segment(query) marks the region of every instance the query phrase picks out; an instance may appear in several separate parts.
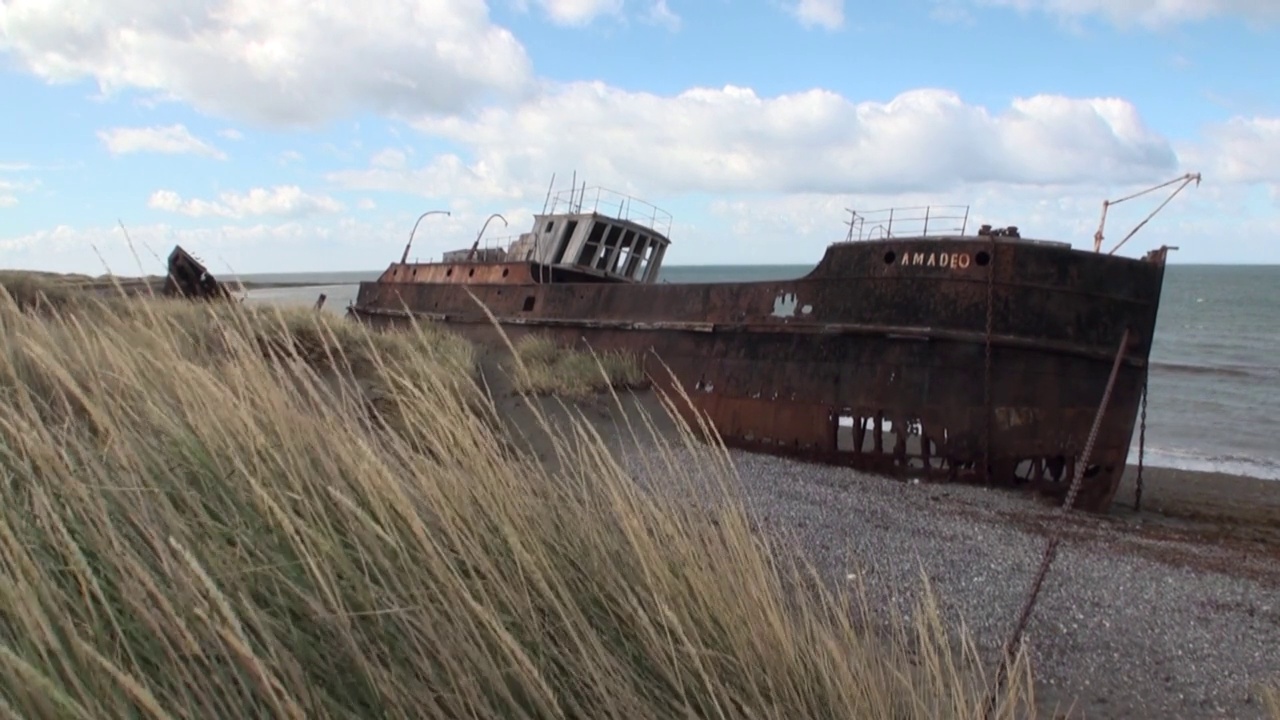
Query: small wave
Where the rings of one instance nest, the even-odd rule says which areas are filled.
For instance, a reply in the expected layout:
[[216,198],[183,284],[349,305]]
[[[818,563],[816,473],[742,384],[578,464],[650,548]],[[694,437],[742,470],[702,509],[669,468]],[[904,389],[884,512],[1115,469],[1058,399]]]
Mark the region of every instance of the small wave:
[[[1180,449],[1154,447],[1148,446],[1145,453],[1144,464],[1150,467],[1160,467],[1183,470],[1207,472],[1216,472],[1255,478],[1280,481],[1280,459],[1264,457],[1247,457],[1229,454],[1215,455]],[[1136,444],[1130,449],[1129,464],[1137,463],[1137,449]]]
[[1149,364],[1152,369],[1161,372],[1189,375],[1241,378],[1273,378],[1280,377],[1280,368],[1239,365],[1198,365],[1170,362],[1154,361]]

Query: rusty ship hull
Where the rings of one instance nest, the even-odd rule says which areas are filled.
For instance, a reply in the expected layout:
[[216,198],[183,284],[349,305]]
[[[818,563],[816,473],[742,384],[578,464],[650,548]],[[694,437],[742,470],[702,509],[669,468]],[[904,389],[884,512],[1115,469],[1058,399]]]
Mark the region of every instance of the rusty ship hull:
[[572,345],[637,352],[654,382],[669,390],[679,385],[730,446],[852,467],[888,475],[1030,487],[1055,495],[1065,492],[1075,472],[1119,352],[1119,367],[1075,505],[1100,512],[1112,503],[1125,465],[1144,387],[1165,269],[1165,247],[1137,259],[1074,249],[1067,244],[988,235],[923,236],[834,243],[811,271],[795,280],[659,284],[654,273],[637,282],[614,282],[586,264],[579,268],[534,260],[475,260],[473,256],[425,264],[393,263],[377,281],[361,283],[350,315],[380,327],[435,320],[480,343],[499,343],[499,336],[478,300],[512,339],[536,331]]

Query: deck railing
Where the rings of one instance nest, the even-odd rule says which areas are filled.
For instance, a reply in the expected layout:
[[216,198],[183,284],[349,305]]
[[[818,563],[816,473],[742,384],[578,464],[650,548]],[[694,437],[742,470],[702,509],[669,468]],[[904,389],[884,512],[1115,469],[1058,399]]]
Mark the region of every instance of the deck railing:
[[545,213],[595,213],[612,218],[632,222],[649,228],[665,237],[669,236],[673,217],[670,213],[650,203],[623,193],[597,186],[575,188],[559,191],[549,198]]
[[920,236],[965,235],[969,213],[969,205],[928,205],[930,206],[896,207],[861,212],[846,208],[851,217],[846,223],[849,228],[846,238],[846,242],[881,239],[899,236]]

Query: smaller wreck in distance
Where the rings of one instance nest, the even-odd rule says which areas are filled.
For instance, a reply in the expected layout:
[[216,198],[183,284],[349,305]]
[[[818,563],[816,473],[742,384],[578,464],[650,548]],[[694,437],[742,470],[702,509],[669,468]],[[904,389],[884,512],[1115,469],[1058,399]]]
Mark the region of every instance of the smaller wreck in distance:
[[163,294],[172,297],[184,297],[192,299],[209,299],[230,300],[232,296],[230,290],[216,279],[200,261],[180,246],[175,246],[167,259],[167,274],[163,289]]

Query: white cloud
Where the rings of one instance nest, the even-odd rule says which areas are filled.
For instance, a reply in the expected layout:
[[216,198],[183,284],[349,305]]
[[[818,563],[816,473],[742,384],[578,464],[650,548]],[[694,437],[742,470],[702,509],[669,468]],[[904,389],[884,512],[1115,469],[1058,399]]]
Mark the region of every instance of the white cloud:
[[[123,275],[164,274],[166,255],[176,243],[199,257],[215,276],[224,277],[231,273],[378,270],[399,258],[419,210],[395,214],[379,213],[374,223],[343,216],[247,224],[211,224],[198,228],[176,227],[165,223],[140,224],[124,219],[134,246],[130,248],[116,223],[83,227],[64,225],[19,236],[0,237],[0,258],[4,267],[101,274],[110,271]],[[500,222],[494,220],[484,238],[487,243],[526,230],[532,218],[524,207],[465,209],[465,203],[454,203],[452,216],[433,216],[425,220],[415,236],[411,257],[438,259],[443,251],[468,247],[491,211],[500,210],[511,224],[505,234]]]
[[[1071,241],[1078,247],[1090,247],[1103,198],[1114,198],[1133,188],[983,186],[949,192],[892,195],[864,194],[727,195],[710,202],[685,203],[677,212],[669,263],[816,263],[829,243],[845,238],[846,206],[865,210],[888,206],[951,203],[971,203],[968,233],[981,223],[1019,226],[1025,237]],[[5,267],[28,267],[67,272],[104,273],[96,248],[114,271],[127,274],[163,272],[163,258],[175,243],[200,256],[216,275],[237,272],[271,272],[376,269],[399,257],[410,227],[423,207],[399,212],[381,210],[371,223],[340,215],[275,223],[212,223],[200,228],[177,228],[166,224],[144,225],[124,220],[146,266],[139,270],[116,225],[64,227],[0,239],[0,257]],[[1270,240],[1280,233],[1280,216],[1238,214],[1239,193],[1208,185],[1185,192],[1120,251],[1132,257],[1163,243],[1182,246],[1173,258],[1179,262],[1280,262],[1280,251]],[[527,230],[542,197],[539,191],[535,202],[472,203],[464,196],[439,206],[453,210],[453,216],[432,216],[418,230],[411,257],[437,259],[442,251],[469,246],[490,211],[501,211],[511,224],[505,229],[496,220],[485,235],[486,242]],[[1108,224],[1108,245],[1118,240],[1163,197],[1154,196],[1113,209]],[[1222,217],[1231,217],[1232,244],[1205,241],[1223,234]]]
[[255,188],[244,194],[229,192],[221,193],[216,201],[196,199],[185,200],[176,192],[169,190],[157,190],[149,197],[148,206],[155,209],[178,213],[197,218],[219,217],[236,219],[263,216],[295,217],[340,212],[343,208],[342,203],[326,195],[313,195],[303,192],[298,186],[277,186],[272,188]]
[[[39,181],[27,181],[7,180],[0,177],[0,208],[13,207],[19,203],[19,194],[29,192],[39,187]],[[28,167],[20,164],[15,164],[8,166],[0,166],[0,171],[17,171]]]
[[69,82],[91,77],[106,94],[132,88],[185,102],[208,113],[271,124],[314,124],[351,111],[405,114],[460,110],[495,93],[522,93],[531,77],[530,62],[521,43],[507,30],[491,23],[486,4],[472,0],[387,0],[372,4],[293,0],[265,3],[242,0],[181,0],[165,3],[141,3],[134,0],[8,0],[0,4],[0,47],[33,74],[50,82]]
[[225,153],[206,142],[196,137],[181,123],[168,126],[161,126],[134,128],[116,128],[99,131],[97,135],[111,153],[117,155],[144,152],[171,154],[195,154],[221,159],[227,159]]
[[1116,25],[1125,26],[1139,25],[1150,28],[1162,28],[1182,23],[1198,21],[1216,17],[1234,15],[1265,23],[1280,20],[1280,4],[1273,0],[976,0],[980,4],[1015,8],[1020,11],[1038,11],[1068,19],[1099,15]]
[[962,183],[1061,184],[1142,182],[1170,175],[1179,168],[1171,143],[1146,127],[1134,106],[1117,98],[1071,98],[1044,95],[1014,100],[1010,107],[994,111],[968,104],[952,92],[928,89],[906,92],[888,102],[855,103],[832,92],[813,90],[764,99],[745,88],[693,89],[672,97],[620,90],[597,83],[574,83],[514,109],[493,108],[475,117],[422,120],[418,128],[472,148],[468,161],[445,155],[412,172],[382,168],[336,173],[329,178],[351,187],[370,189],[419,188],[428,195],[457,181],[470,191],[510,197],[516,188],[542,186],[551,172],[573,169],[599,182],[647,188],[665,193],[758,191],[779,192],[899,192],[948,189]]
[[[98,275],[109,271],[122,275],[162,275],[165,270],[165,258],[173,245],[179,244],[201,258],[215,276],[233,271],[242,272],[291,270],[298,267],[299,259],[316,256],[314,242],[327,242],[343,233],[331,227],[290,222],[275,225],[261,224],[246,226],[232,225],[191,229],[173,227],[165,224],[145,225],[128,224],[128,231],[134,247],[131,251],[118,225],[80,228],[66,225],[0,240],[0,253],[8,267],[45,269],[57,272],[76,272]],[[305,245],[310,252],[299,254],[299,248]]]
[[304,161],[305,157],[300,152],[292,150],[281,151],[277,158],[278,162],[282,165],[288,165]]
[[675,31],[679,29],[681,25],[681,18],[668,7],[667,0],[654,0],[643,18],[649,23],[663,26],[670,30]]
[[400,169],[405,167],[407,163],[407,155],[404,151],[397,148],[386,148],[373,156],[370,162],[373,167],[388,169]]
[[[937,220],[938,215],[962,215],[968,205],[967,234],[972,235],[981,224],[1018,227],[1023,237],[1068,242],[1080,249],[1092,249],[1104,199],[1114,199],[1149,185],[1106,187],[1020,187],[988,185],[941,193],[819,195],[812,194],[722,199],[708,205],[719,232],[677,236],[670,255],[674,262],[815,263],[829,243],[845,239],[850,207],[863,213],[884,208],[931,207],[930,233],[959,228],[960,220]],[[1254,215],[1242,212],[1244,187],[1188,187],[1121,248],[1118,254],[1135,257],[1163,244],[1182,248],[1172,256],[1175,262],[1280,262],[1280,251],[1271,240],[1280,230],[1280,217],[1275,214]],[[1108,251],[1166,198],[1173,187],[1109,208],[1103,249]],[[1232,217],[1233,244],[1227,246],[1205,240],[1223,234],[1222,217]],[[915,222],[894,222],[899,235],[922,230],[921,212],[915,212]],[[690,246],[706,242],[707,235],[726,240],[711,254]],[[723,260],[729,247],[733,247],[733,260]],[[957,212],[941,205],[961,205]],[[685,253],[698,253],[691,261]]]
[[222,138],[234,141],[238,141],[243,139],[243,133],[233,128],[228,128],[217,131],[217,135]]
[[789,0],[788,9],[804,27],[820,26],[832,30],[838,29],[844,25],[844,0]]
[[494,198],[521,199],[531,189],[530,182],[545,183],[546,177],[533,182],[533,175],[522,173],[511,174],[509,167],[491,168],[482,161],[469,166],[457,155],[447,154],[438,156],[425,166],[416,169],[405,166],[390,167],[374,165],[366,169],[351,169],[326,173],[325,179],[342,187],[353,190],[397,192],[436,198],[470,197],[488,199]]
[[[925,89],[905,93],[887,102],[856,102],[819,90],[766,98],[742,88],[696,89],[671,97],[624,91],[591,82],[555,87],[535,101],[513,109],[494,109],[471,118],[421,120],[418,127],[466,149],[417,163],[398,150],[379,153],[367,168],[331,172],[325,179],[351,189],[401,192],[434,198],[491,199],[539,207],[549,174],[556,172],[562,188],[571,169],[590,183],[615,187],[663,204],[700,205],[715,216],[714,228],[737,227],[761,249],[750,261],[784,262],[802,252],[812,254],[843,234],[844,208],[937,204],[971,204],[970,233],[981,223],[1020,225],[1026,234],[1090,245],[1103,199],[1114,199],[1192,171],[1204,172],[1207,185],[1185,191],[1141,235],[1184,246],[1180,260],[1214,260],[1194,238],[1210,226],[1206,218],[1228,215],[1247,227],[1266,228],[1269,220],[1240,213],[1257,184],[1280,180],[1280,119],[1239,119],[1206,128],[1197,144],[1174,144],[1146,126],[1133,104],[1121,99],[1042,96],[1016,99],[1003,108],[968,105],[952,92]],[[725,251],[716,233],[683,223],[677,212],[678,262],[718,262]],[[1166,196],[1161,192],[1115,208],[1110,215],[1107,238],[1117,240]],[[812,237],[806,250],[777,238]],[[1273,248],[1253,247],[1254,256],[1278,258]],[[703,192],[723,199],[708,205],[698,197]],[[1234,260],[1249,259],[1243,249]]]
[[537,3],[554,23],[563,25],[578,26],[588,24],[598,17],[606,15],[617,15],[621,13],[623,8],[623,0],[536,0]]
[[[619,19],[625,18],[628,0],[532,0],[541,10],[548,20],[557,25],[569,27],[586,27],[598,19],[608,17]],[[680,28],[681,18],[669,8],[667,0],[629,0],[634,4],[645,4],[645,10],[635,14],[642,22],[653,25],[660,25],[674,31]],[[530,0],[511,0],[513,6],[521,13],[529,10]]]
[[1221,182],[1246,183],[1280,183],[1280,117],[1235,117],[1226,122],[1209,126],[1203,132],[1205,139],[1202,143],[1187,145],[1183,154],[1209,177]]

